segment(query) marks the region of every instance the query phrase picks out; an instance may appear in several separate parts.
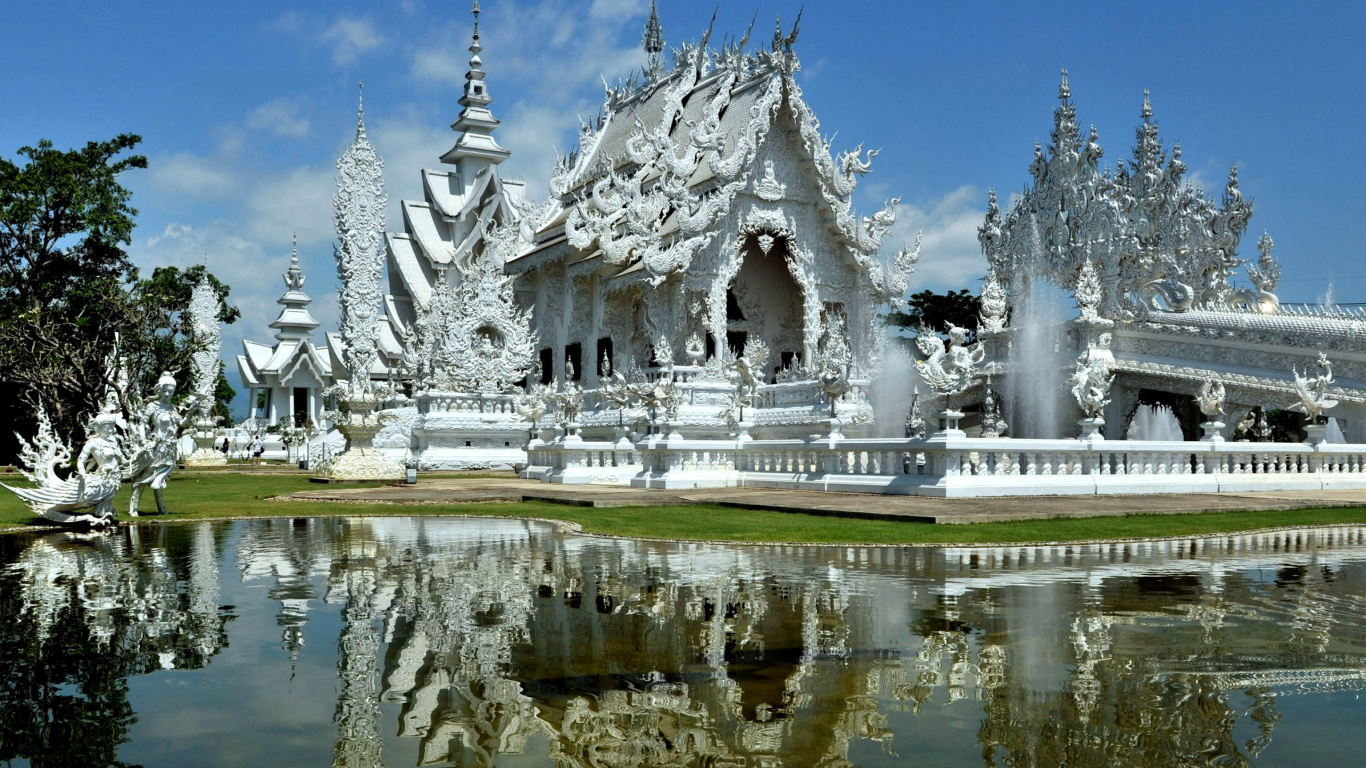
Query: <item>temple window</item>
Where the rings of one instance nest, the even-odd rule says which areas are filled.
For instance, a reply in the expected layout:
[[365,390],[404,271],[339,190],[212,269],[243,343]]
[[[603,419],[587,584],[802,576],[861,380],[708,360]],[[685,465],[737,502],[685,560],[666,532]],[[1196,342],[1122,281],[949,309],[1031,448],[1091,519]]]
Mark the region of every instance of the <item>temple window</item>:
[[540,384],[548,386],[554,378],[553,351],[550,347],[540,349],[539,357],[540,365]]
[[596,363],[596,372],[599,377],[606,375],[604,368],[604,359],[609,366],[615,367],[613,344],[611,337],[602,337],[597,342],[597,348],[595,357]]
[[573,370],[573,375],[569,378],[574,381],[580,381],[583,375],[582,358],[582,346],[578,341],[565,346],[565,361],[568,366],[572,366]]

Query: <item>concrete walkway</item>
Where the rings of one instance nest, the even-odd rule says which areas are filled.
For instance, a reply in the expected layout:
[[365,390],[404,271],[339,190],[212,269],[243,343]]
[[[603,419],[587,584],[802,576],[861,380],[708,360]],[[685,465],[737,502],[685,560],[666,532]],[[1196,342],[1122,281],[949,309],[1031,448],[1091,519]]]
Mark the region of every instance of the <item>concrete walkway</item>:
[[1038,519],[1292,509],[1318,507],[1366,506],[1366,490],[1122,496],[1027,497],[958,499],[737,488],[669,491],[590,485],[563,486],[516,479],[472,479],[436,478],[416,484],[365,488],[333,487],[296,493],[283,498],[294,500],[388,503],[465,503],[538,501],[588,507],[609,507],[702,504],[806,514],[925,523],[954,524]]

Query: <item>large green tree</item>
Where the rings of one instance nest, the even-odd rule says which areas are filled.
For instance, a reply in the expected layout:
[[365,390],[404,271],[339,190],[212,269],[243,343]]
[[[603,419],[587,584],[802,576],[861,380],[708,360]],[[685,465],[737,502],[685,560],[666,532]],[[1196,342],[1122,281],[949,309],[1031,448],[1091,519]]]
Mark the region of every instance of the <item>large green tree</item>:
[[926,290],[915,293],[900,307],[888,314],[887,325],[907,328],[913,332],[923,325],[942,334],[949,323],[969,330],[974,338],[980,311],[980,297],[973,295],[966,288],[956,291],[950,290],[941,294]]
[[[176,371],[183,387],[191,374],[187,363],[195,342],[182,326],[178,316],[188,306],[190,290],[204,269],[159,268],[143,281],[124,250],[130,243],[137,212],[119,178],[124,172],[148,167],[146,157],[130,153],[142,140],[134,134],[123,134],[109,141],[91,142],[81,149],[57,151],[48,140],[18,151],[18,162],[0,156],[0,422],[28,435],[33,429],[33,412],[41,401],[59,433],[78,441],[83,438],[86,418],[97,408],[104,390],[104,360],[119,336],[122,350],[133,360],[133,374],[143,389],[163,370]],[[228,287],[214,280],[221,299],[220,321],[233,322],[239,313],[226,302]],[[0,461],[13,456],[16,448],[9,430],[3,430]]]

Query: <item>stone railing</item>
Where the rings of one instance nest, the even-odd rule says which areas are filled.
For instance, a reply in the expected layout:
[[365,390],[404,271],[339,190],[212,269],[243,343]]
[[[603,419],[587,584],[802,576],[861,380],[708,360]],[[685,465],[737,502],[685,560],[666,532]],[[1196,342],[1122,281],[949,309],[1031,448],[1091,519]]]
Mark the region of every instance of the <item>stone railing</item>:
[[548,443],[533,441],[527,448],[527,465],[521,472],[523,477],[568,484],[629,484],[631,479],[642,471],[641,455],[635,446],[628,442],[586,441],[574,436],[558,438]]
[[415,396],[420,413],[451,413],[516,414],[516,396],[508,394],[490,394],[439,392],[424,392]]
[[[1228,491],[1366,488],[1366,445],[1268,443],[1033,440],[934,437],[926,439],[702,440],[652,437],[635,444],[557,441],[535,448],[533,465],[557,470],[614,468],[619,481],[642,487],[666,488],[736,486],[941,496],[978,496],[1197,493]],[[633,477],[626,477],[627,468],[639,470]]]

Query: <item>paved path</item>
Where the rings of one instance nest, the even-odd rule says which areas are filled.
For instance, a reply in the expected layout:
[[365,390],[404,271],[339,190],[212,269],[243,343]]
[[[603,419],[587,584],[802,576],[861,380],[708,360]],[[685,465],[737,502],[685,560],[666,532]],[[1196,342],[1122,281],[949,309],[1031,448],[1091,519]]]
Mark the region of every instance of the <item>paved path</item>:
[[1348,506],[1366,506],[1366,490],[1164,495],[942,499],[923,497],[736,488],[669,491],[603,486],[565,486],[515,479],[474,479],[436,478],[416,484],[370,488],[331,487],[292,494],[287,499],[325,501],[357,501],[387,503],[463,503],[541,501],[588,507],[606,507],[702,504],[830,516],[946,524],[1058,518],[1117,516],[1140,513],[1171,514]]

